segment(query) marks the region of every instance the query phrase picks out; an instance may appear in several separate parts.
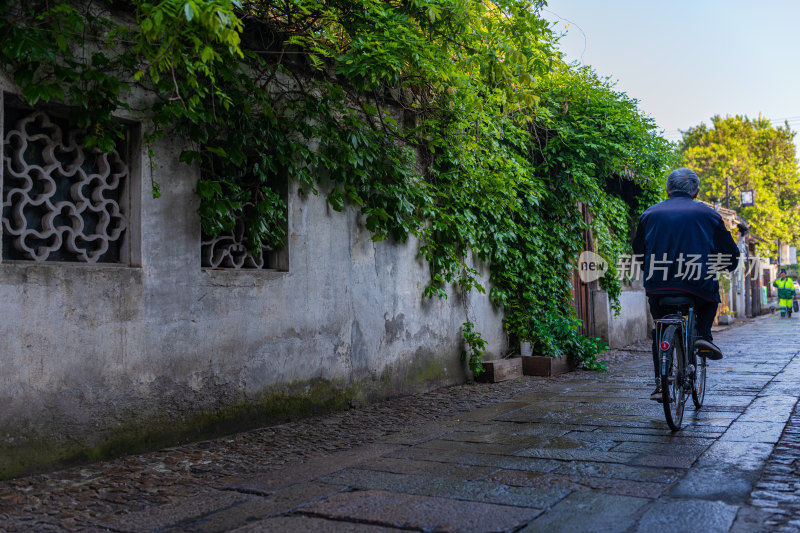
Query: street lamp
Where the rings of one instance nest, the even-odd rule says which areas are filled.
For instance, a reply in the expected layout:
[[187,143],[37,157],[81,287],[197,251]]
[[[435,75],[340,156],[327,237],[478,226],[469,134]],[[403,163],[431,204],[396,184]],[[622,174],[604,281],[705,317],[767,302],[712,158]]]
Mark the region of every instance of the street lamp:
[[[754,206],[754,189],[741,189],[749,184],[745,183],[732,189],[740,191],[740,206]],[[729,178],[726,174],[725,179],[725,207],[729,209],[729,200],[731,187],[729,183]]]

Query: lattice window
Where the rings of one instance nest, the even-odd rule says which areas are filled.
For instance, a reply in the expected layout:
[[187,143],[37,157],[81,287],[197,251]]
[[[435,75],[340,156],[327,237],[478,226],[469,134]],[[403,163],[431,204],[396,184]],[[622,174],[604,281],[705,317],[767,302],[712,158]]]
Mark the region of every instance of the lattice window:
[[[255,255],[249,250],[245,241],[245,231],[240,212],[234,229],[215,237],[203,235],[201,251],[202,255],[202,266],[208,268],[241,269],[260,269],[281,270],[282,251],[264,247],[260,255]],[[252,208],[252,204],[245,204],[244,209]]]
[[[242,210],[235,214],[236,222],[232,230],[226,231],[215,237],[202,233],[201,252],[201,266],[206,269],[227,270],[266,270],[289,271],[288,249],[284,247],[277,249],[266,246],[262,248],[259,254],[253,254],[248,247],[244,222],[244,214],[257,208],[253,203],[247,202],[242,205]],[[267,185],[283,202],[285,207],[288,203],[288,191],[285,178],[276,176]],[[240,178],[240,183],[250,188],[256,180],[248,176]],[[218,171],[216,158],[212,163],[214,171]],[[284,223],[283,230],[285,236],[287,227]]]
[[31,261],[61,261],[95,263],[129,262],[126,246],[128,223],[128,195],[129,169],[122,155],[117,151],[107,154],[95,149],[87,149],[78,144],[79,131],[70,128],[68,122],[41,111],[23,110],[7,106],[4,110],[3,148],[2,247],[3,259]]

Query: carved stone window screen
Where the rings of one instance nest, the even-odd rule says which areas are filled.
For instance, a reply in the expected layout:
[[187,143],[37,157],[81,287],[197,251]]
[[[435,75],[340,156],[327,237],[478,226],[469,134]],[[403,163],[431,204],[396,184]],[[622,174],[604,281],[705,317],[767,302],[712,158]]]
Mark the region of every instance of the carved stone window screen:
[[[245,235],[242,212],[238,213],[235,226],[232,230],[224,232],[215,238],[204,234],[201,248],[202,264],[203,268],[222,269],[262,269],[275,270],[282,269],[280,264],[282,251],[264,247],[260,255],[255,255],[249,250],[245,241]],[[245,210],[253,206],[246,203],[243,207]]]
[[116,263],[129,261],[126,245],[128,222],[128,198],[129,167],[117,150],[107,154],[95,149],[87,149],[77,143],[80,131],[70,128],[68,123],[44,112],[5,107],[4,112],[2,226],[4,259],[41,262],[46,261],[63,261],[93,263]]

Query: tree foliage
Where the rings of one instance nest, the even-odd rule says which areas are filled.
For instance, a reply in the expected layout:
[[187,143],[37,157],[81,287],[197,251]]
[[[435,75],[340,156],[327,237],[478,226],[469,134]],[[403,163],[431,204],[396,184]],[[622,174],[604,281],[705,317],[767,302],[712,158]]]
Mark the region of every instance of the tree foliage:
[[[684,132],[681,148],[684,164],[698,172],[701,178],[700,198],[711,203],[726,204],[726,177],[728,185],[728,205],[749,221],[752,233],[765,240],[759,244],[759,252],[767,256],[774,256],[777,249],[774,242],[797,243],[800,239],[800,182],[794,141],[795,133],[787,126],[775,127],[764,118],[751,119],[741,116],[727,117],[713,116],[710,127],[702,124]],[[739,191],[753,189],[755,193],[755,206],[741,206]]]
[[[129,105],[134,88],[154,97],[147,140],[152,143],[164,135],[180,135],[193,143],[180,160],[200,165],[199,210],[204,231],[212,236],[232,227],[239,212],[245,215],[248,243],[253,251],[282,244],[285,208],[275,185],[290,179],[305,193],[323,192],[332,208],[358,207],[374,240],[416,238],[432,275],[424,294],[445,297],[453,283],[465,291],[483,291],[476,266],[481,261],[491,266],[491,299],[506,310],[505,328],[515,338],[530,338],[542,354],[576,353],[589,368],[599,368],[597,343],[577,335],[569,281],[586,231],[592,231],[601,252],[614,261],[626,247],[633,206],[608,191],[608,180],[623,179],[635,183],[642,198],[657,198],[663,174],[673,162],[674,151],[632,101],[587,67],[569,66],[561,60],[553,34],[538,13],[539,0],[173,0],[82,3],[76,0],[0,0],[0,39],[0,64],[11,73],[28,102],[63,102],[74,108],[89,141],[109,150],[121,130],[112,113]],[[619,293],[619,283],[612,274],[603,281],[614,299]],[[469,328],[471,347],[480,335]],[[587,225],[581,205],[594,216]]]

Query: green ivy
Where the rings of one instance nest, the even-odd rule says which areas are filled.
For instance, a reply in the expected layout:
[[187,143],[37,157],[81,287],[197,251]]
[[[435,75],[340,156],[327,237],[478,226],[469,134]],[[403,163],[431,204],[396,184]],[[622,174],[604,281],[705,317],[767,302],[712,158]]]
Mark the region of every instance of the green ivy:
[[[424,295],[446,297],[451,286],[483,292],[476,266],[480,261],[490,265],[490,298],[505,310],[504,325],[512,340],[530,339],[543,355],[574,354],[587,368],[602,369],[595,357],[604,347],[579,335],[570,290],[574,264],[584,245],[583,235],[591,231],[599,253],[613,263],[627,248],[629,226],[646,203],[660,196],[662,177],[675,160],[675,148],[657,134],[655,126],[626,95],[588,68],[565,64],[557,50],[557,40],[538,12],[544,2],[532,0],[252,0],[187,0],[88,2],[61,0],[0,0],[0,63],[14,78],[28,103],[65,102],[85,132],[84,142],[109,151],[124,131],[113,116],[117,109],[128,109],[134,94],[152,94],[155,98],[148,110],[152,126],[146,137],[151,151],[160,137],[178,136],[192,143],[179,157],[202,168],[197,190],[203,232],[213,236],[232,227],[238,217],[245,217],[247,243],[253,252],[285,243],[286,207],[278,191],[290,180],[305,194],[323,193],[334,210],[357,206],[375,240],[417,238],[431,276]],[[615,178],[636,183],[639,203],[608,193],[606,183]],[[484,346],[479,334],[465,324],[464,335],[471,349],[470,366],[476,372]],[[602,280],[614,303],[621,288],[615,274]],[[154,197],[171,183],[153,183]]]

